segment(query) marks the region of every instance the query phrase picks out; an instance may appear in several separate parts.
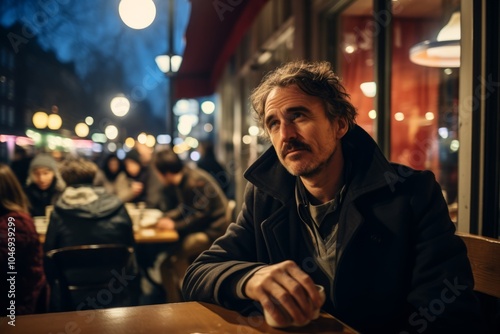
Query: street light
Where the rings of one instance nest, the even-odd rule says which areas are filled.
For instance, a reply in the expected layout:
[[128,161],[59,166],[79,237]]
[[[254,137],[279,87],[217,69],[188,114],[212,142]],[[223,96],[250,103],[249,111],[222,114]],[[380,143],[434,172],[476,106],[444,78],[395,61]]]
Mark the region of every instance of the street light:
[[147,27],[154,21],[156,14],[156,7],[153,1],[149,0],[122,0],[119,4],[119,13],[120,17],[125,24],[131,28],[139,30]]
[[182,56],[174,54],[174,16],[175,6],[174,4],[175,0],[169,0],[168,40],[168,53],[156,57],[155,60],[159,69],[169,77],[169,103],[167,108],[169,117],[168,120],[168,133],[172,139],[174,138],[175,126],[174,124],[175,120],[175,116],[173,111],[175,90],[174,89],[174,78],[182,63]]
[[47,127],[52,130],[56,130],[60,129],[62,125],[62,121],[61,117],[57,114],[51,114],[48,116],[48,120]]
[[179,69],[182,62],[182,57],[179,55],[174,55],[166,54],[164,55],[160,55],[155,58],[156,63],[159,68],[161,71],[169,76],[173,76]]
[[88,125],[85,123],[79,122],[75,127],[75,132],[77,136],[81,137],[85,137],[89,134],[90,130]]
[[110,104],[110,108],[114,115],[121,117],[125,116],[129,111],[130,109],[130,103],[128,99],[126,97],[122,96],[116,96],[111,100]]
[[33,125],[38,129],[41,129],[48,128],[51,130],[57,130],[61,128],[62,124],[62,120],[60,116],[56,113],[54,112],[57,112],[57,107],[53,107],[53,111],[54,113],[48,115],[48,114],[43,111],[39,111],[35,113],[34,114],[32,118]]
[[39,111],[33,114],[32,121],[34,125],[37,129],[43,129],[47,127],[48,123],[48,114],[42,111]]

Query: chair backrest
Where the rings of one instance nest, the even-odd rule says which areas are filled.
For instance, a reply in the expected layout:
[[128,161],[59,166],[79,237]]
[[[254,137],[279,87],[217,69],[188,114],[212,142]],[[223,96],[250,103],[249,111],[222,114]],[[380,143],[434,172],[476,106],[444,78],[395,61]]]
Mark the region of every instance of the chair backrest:
[[135,259],[134,248],[119,244],[103,244],[101,245],[89,245],[66,247],[49,251],[46,255],[52,267],[60,296],[62,310],[91,309],[97,307],[91,303],[97,303],[99,308],[136,305],[139,297],[139,274]]
[[470,261],[475,282],[475,290],[488,295],[498,298],[500,298],[500,240],[481,236],[457,232],[456,234],[464,241],[467,247],[468,257]]

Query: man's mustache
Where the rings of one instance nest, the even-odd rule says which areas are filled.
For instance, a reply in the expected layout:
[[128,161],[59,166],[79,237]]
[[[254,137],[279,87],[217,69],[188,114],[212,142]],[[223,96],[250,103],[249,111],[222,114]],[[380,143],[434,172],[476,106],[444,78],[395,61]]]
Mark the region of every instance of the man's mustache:
[[304,150],[311,151],[310,146],[298,140],[292,140],[286,143],[285,143],[281,151],[281,155],[283,158],[289,153],[292,151],[297,150]]

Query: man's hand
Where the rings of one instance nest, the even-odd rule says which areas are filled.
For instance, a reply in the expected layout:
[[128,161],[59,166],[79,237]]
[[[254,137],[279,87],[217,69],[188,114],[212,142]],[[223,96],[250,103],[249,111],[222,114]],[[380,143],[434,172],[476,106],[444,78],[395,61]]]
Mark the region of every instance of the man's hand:
[[281,326],[291,325],[292,323],[303,324],[313,319],[314,315],[314,311],[319,309],[322,305],[321,297],[312,279],[305,273],[292,261],[285,261],[280,263],[264,267],[255,272],[245,285],[245,294],[250,298],[260,302],[262,306],[274,319]]
[[159,218],[156,225],[156,228],[160,230],[174,230],[175,228],[175,224],[173,220],[171,218],[167,217],[161,217],[163,218]]

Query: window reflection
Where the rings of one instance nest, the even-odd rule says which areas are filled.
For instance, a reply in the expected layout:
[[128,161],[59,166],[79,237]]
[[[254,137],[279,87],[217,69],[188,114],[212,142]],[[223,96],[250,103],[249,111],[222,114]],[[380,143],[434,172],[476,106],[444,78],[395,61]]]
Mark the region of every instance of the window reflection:
[[373,35],[376,31],[375,27],[375,23],[373,19],[371,2],[363,1],[356,1],[340,14],[340,28],[338,60],[336,65],[338,73],[341,76],[343,83],[351,97],[351,101],[358,111],[357,123],[367,131],[372,137],[376,138],[376,130],[375,126],[376,122],[377,112],[374,108],[374,99],[377,87],[374,81],[374,51]]
[[458,131],[458,68],[436,67],[418,65],[410,60],[410,49],[424,41],[434,42],[442,29],[456,10],[449,2],[434,0],[428,11],[409,7],[399,7],[394,15],[392,51],[391,132],[391,160],[408,165],[417,169],[428,169],[433,171],[442,188],[452,214],[452,218],[456,218],[458,163],[457,157],[459,148]]
[[456,219],[459,140],[458,135],[458,68],[433,67],[418,65],[410,60],[410,49],[421,42],[428,40],[435,40],[441,29],[459,9],[451,1],[435,0],[428,0],[425,7],[412,2],[393,1],[392,32],[391,99],[390,110],[379,111],[374,109],[377,90],[383,89],[374,82],[374,41],[381,22],[377,21],[372,6],[372,1],[358,0],[342,11],[339,17],[339,33],[336,44],[338,48],[336,63],[336,67],[351,98],[352,102],[358,109],[357,123],[377,139],[376,118],[381,117],[390,117],[391,135],[390,160],[410,166],[416,169],[428,169],[434,172],[442,187],[452,215],[452,219]]

